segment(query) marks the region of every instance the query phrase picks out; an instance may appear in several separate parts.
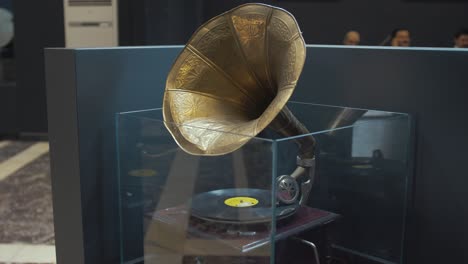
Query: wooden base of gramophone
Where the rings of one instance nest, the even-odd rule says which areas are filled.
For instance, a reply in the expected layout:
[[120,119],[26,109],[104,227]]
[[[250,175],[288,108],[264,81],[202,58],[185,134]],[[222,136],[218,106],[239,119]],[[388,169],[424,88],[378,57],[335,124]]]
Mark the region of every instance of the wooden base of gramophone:
[[[186,207],[182,206],[158,211],[145,219],[148,225],[145,237],[145,263],[182,263],[184,258],[205,258],[210,259],[236,257],[252,258],[259,261],[269,260],[271,255],[270,231],[269,227],[258,227],[257,231],[251,230],[240,233],[219,231],[223,228],[216,227],[210,230],[209,223],[204,223],[192,219]],[[278,224],[275,237],[275,241],[283,240],[292,237],[308,230],[320,227],[337,219],[340,215],[308,207],[301,207],[296,214],[286,221]]]

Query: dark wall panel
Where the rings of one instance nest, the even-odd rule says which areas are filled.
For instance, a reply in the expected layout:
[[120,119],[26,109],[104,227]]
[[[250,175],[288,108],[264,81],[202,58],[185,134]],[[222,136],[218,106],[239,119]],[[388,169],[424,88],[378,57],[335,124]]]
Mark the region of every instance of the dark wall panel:
[[185,0],[160,0],[156,1],[150,0],[119,0],[119,22],[120,46],[152,45],[185,44],[190,36],[203,21],[203,0],[183,1]]
[[119,45],[123,46],[142,45],[147,44],[146,37],[146,9],[145,0],[118,0],[119,32]]
[[185,44],[191,35],[203,21],[202,8],[203,4],[203,0],[194,0],[190,1],[180,0],[165,0],[157,1],[147,0],[146,2],[147,44],[153,45],[156,44],[160,45],[175,44]]
[[15,18],[15,47],[16,61],[17,83],[17,118],[19,121],[19,128],[21,132],[29,132],[40,133],[47,132],[47,122],[46,99],[44,68],[44,53],[43,49],[46,47],[64,47],[63,0],[42,0],[40,1],[14,1],[13,3]]
[[0,125],[0,136],[5,136],[3,135],[10,136],[15,135],[19,132],[18,126],[18,122],[16,114],[15,116],[16,111],[17,93],[17,88],[15,84],[11,83],[3,84],[5,83],[0,83]]

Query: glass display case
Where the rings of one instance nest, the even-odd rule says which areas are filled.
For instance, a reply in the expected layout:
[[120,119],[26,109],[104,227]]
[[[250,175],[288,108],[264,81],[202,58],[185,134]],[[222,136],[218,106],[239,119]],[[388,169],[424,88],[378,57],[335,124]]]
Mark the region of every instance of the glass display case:
[[[254,137],[246,135],[219,131],[204,132],[205,128],[164,122],[162,109],[150,109],[116,114],[116,126],[118,153],[118,172],[120,204],[121,263],[303,263],[324,262],[352,255],[376,261],[401,262],[405,223],[405,213],[411,173],[410,152],[411,119],[406,114],[329,106],[295,102],[290,102],[286,105],[302,124],[309,130],[310,134],[282,137],[269,127]],[[245,142],[235,151],[221,155],[192,155],[181,149],[168,130],[172,126],[182,127],[186,131],[196,131],[198,135],[210,135]],[[313,137],[315,141],[315,163],[305,180],[283,181],[286,176],[293,175],[298,166],[298,140],[305,137]],[[293,202],[280,199],[282,195],[289,195]]]

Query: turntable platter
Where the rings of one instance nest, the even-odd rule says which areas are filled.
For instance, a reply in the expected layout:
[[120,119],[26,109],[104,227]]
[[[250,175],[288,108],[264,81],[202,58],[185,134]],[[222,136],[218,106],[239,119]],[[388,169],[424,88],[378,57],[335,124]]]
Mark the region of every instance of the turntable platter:
[[[212,222],[228,223],[235,224],[246,224],[263,223],[272,221],[271,193],[269,190],[242,188],[236,189],[224,189],[201,193],[193,197],[191,203],[191,210],[192,216],[201,219]],[[293,214],[299,206],[297,203],[286,206],[280,206],[276,207],[276,213],[277,219],[283,219]]]

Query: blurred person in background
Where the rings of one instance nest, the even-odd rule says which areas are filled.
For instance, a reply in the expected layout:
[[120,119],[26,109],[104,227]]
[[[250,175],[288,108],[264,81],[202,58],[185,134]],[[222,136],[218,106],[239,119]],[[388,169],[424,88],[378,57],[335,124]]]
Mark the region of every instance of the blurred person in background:
[[468,28],[463,28],[456,32],[456,33],[454,36],[454,40],[455,48],[468,48]]
[[359,45],[360,41],[360,34],[356,31],[348,31],[345,35],[343,42],[344,45]]
[[391,36],[391,43],[390,41],[391,46],[400,47],[409,47],[411,44],[411,39],[409,30],[404,28],[398,28],[394,30],[393,29]]

